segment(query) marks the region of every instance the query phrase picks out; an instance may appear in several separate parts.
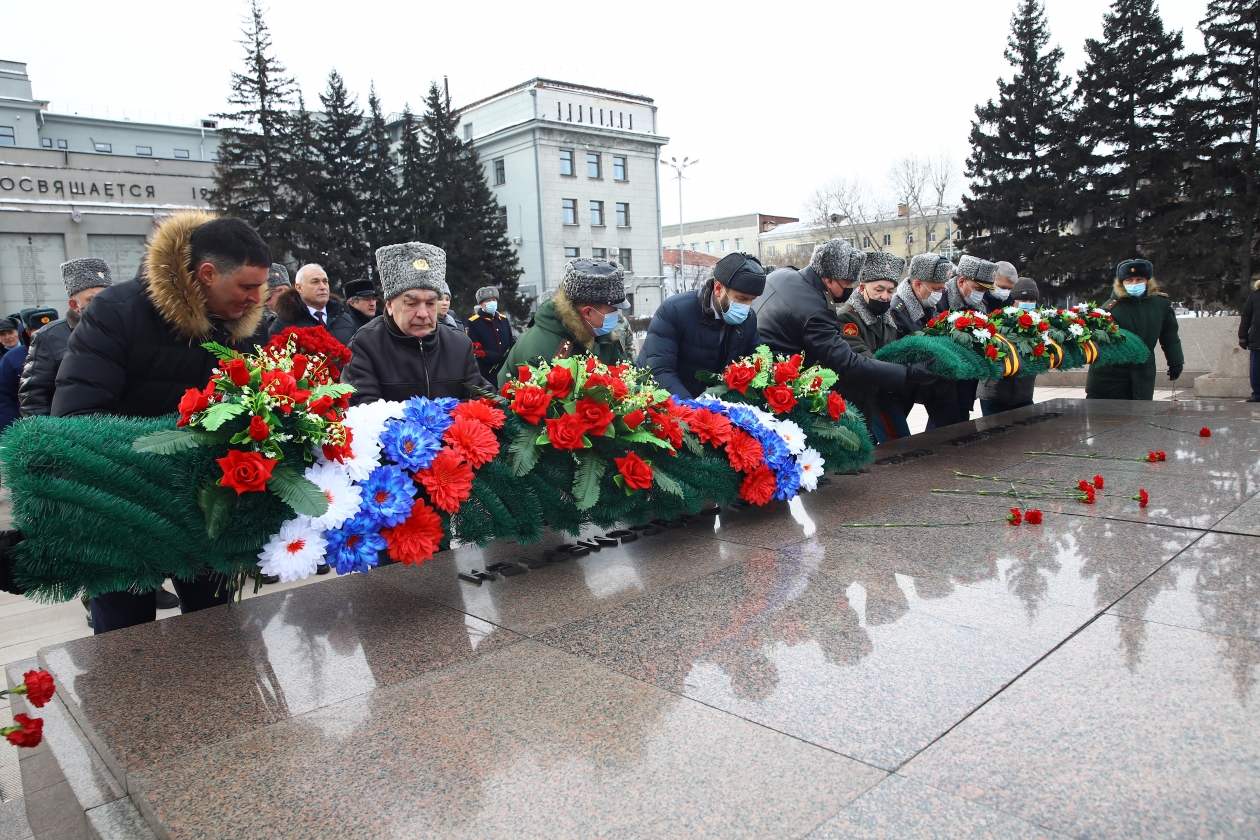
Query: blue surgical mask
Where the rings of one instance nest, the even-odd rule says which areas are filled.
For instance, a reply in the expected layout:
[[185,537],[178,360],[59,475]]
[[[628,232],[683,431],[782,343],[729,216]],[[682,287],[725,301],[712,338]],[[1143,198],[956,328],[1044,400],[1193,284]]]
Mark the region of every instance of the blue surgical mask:
[[497,300],[490,300],[483,303],[482,308],[488,314],[493,315],[497,313]]
[[615,311],[605,315],[601,326],[593,330],[594,336],[602,336],[610,334],[617,325],[619,318],[619,313]]
[[727,310],[723,313],[723,317],[726,322],[733,325],[737,325],[743,323],[747,318],[750,311],[750,305],[740,303],[730,300]]
[[1148,284],[1144,283],[1132,284],[1124,284],[1125,291],[1131,296],[1136,297],[1141,297],[1145,292]]
[[1038,305],[1036,301],[1019,301],[1017,305],[1019,309],[1027,311],[1033,311],[1037,309]]

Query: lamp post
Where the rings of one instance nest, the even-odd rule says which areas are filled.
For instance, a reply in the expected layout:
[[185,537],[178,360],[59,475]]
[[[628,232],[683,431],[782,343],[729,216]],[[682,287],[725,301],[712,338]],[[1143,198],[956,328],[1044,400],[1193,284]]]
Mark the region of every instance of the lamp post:
[[684,178],[683,171],[687,168],[698,163],[698,159],[692,160],[686,157],[679,163],[675,157],[671,157],[669,161],[660,158],[660,163],[675,169],[678,182],[679,202],[679,236],[680,244],[679,287],[677,291],[682,292],[682,286],[685,281],[684,269],[685,265],[685,250],[683,224],[682,195],[682,182]]

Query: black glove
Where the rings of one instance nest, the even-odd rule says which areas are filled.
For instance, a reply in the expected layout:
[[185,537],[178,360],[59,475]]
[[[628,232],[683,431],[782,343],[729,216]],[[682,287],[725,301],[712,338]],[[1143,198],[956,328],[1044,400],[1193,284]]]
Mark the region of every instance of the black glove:
[[907,385],[928,385],[940,380],[932,371],[930,366],[932,362],[924,361],[923,361],[906,366],[906,381]]
[[1244,350],[1248,350],[1248,343],[1244,340],[1240,340],[1239,343],[1240,348]]
[[1170,365],[1168,369],[1168,378],[1175,381],[1180,377],[1183,371],[1183,365]]

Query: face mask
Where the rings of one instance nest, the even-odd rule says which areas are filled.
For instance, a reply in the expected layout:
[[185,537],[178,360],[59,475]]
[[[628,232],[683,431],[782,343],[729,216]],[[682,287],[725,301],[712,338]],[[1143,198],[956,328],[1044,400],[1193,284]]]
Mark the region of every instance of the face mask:
[[1124,284],[1125,291],[1130,295],[1134,297],[1140,297],[1146,292],[1146,283],[1140,283],[1136,284]]
[[619,319],[618,312],[614,311],[603,316],[603,322],[601,326],[593,329],[594,336],[601,336],[608,335],[617,325]]
[[497,300],[491,300],[485,302],[482,307],[487,314],[493,315],[497,313]]
[[938,292],[932,292],[927,298],[922,301],[923,305],[933,307],[938,304],[942,297],[942,292],[936,291]]
[[839,303],[843,303],[847,301],[853,292],[854,287],[850,286],[842,291],[839,297],[833,298]]
[[743,323],[747,318],[750,311],[750,305],[733,301],[729,301],[727,310],[723,313],[723,317],[726,322],[733,325],[737,325]]
[[1017,305],[1019,309],[1026,311],[1032,311],[1037,309],[1037,301],[1019,301]]
[[984,303],[984,289],[977,289],[970,294],[967,298],[967,301],[976,307],[981,307]]
[[997,301],[1004,301],[1008,299],[1011,290],[994,286],[990,293]]
[[868,310],[875,316],[881,316],[889,310],[890,305],[890,301],[868,300],[865,303]]

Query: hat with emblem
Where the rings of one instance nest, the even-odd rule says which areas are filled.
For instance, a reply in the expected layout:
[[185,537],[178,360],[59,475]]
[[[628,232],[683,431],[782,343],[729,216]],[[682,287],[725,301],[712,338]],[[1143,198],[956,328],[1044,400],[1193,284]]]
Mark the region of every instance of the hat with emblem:
[[266,284],[268,289],[272,289],[291,286],[290,276],[286,266],[278,263],[273,263],[269,270]]
[[408,242],[379,248],[376,252],[376,261],[384,298],[388,301],[409,290],[427,290],[440,294],[445,281],[446,267],[446,254],[444,250],[435,246],[418,242]]
[[33,332],[59,318],[56,310],[50,307],[33,307],[24,309],[19,314],[26,329]]
[[83,258],[66,261],[60,267],[68,297],[73,297],[80,292],[92,288],[108,287],[112,285],[112,276],[110,268],[106,262],[98,258]]
[[487,300],[493,299],[497,300],[499,297],[499,290],[493,286],[488,286],[477,289],[476,294],[476,302],[479,304]]
[[838,239],[832,239],[815,245],[809,265],[820,277],[828,279],[842,279],[847,266],[847,255],[854,249],[846,240]]
[[1153,266],[1150,261],[1143,259],[1131,259],[1121,262],[1118,266],[1116,272],[1116,279],[1121,280],[1136,278],[1152,279],[1153,275]]
[[868,254],[864,265],[859,274],[859,282],[865,283],[882,280],[896,283],[901,279],[901,275],[905,265],[904,259],[888,252],[877,251]]
[[987,288],[991,287],[997,276],[997,264],[972,255],[963,255],[958,263],[957,272],[959,277],[976,281]]
[[624,269],[617,263],[605,260],[584,258],[571,260],[566,264],[562,282],[562,287],[570,301],[577,303],[609,305],[617,309],[630,309],[630,304],[626,301],[624,282]]

